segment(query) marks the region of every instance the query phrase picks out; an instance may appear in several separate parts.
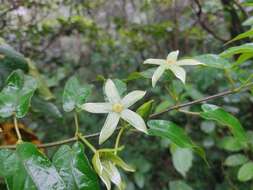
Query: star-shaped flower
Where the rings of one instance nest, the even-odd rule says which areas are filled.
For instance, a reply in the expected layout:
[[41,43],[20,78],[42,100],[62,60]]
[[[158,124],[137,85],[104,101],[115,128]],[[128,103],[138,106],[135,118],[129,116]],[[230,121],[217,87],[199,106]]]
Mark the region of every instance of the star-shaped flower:
[[131,106],[136,102],[142,98],[143,98],[146,92],[137,90],[131,92],[121,99],[121,98],[117,89],[115,85],[111,79],[108,79],[105,84],[104,89],[104,90],[109,102],[101,103],[86,103],[81,106],[81,108],[89,112],[94,113],[108,113],[108,115],[100,133],[99,140],[99,144],[101,144],[110,137],[115,130],[120,119],[121,118],[126,121],[138,130],[147,133],[147,130],[146,125],[143,119],[136,113],[127,108]]
[[144,61],[144,64],[150,64],[159,65],[159,66],[154,73],[152,77],[152,85],[154,88],[157,82],[164,72],[164,71],[169,69],[170,70],[174,73],[176,77],[182,81],[184,84],[185,82],[186,74],[185,70],[180,66],[189,65],[204,65],[204,64],[200,62],[193,59],[189,59],[177,60],[179,52],[178,50],[170,53],[168,55],[166,59],[148,59]]

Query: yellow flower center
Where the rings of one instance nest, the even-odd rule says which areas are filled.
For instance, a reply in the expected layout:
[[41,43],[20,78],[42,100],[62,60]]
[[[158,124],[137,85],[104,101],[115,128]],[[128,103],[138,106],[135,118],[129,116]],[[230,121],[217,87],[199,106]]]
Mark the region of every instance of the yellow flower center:
[[175,64],[176,61],[171,60],[167,60],[166,63],[169,64]]
[[118,103],[114,104],[112,107],[112,111],[118,113],[120,113],[124,108],[122,104]]

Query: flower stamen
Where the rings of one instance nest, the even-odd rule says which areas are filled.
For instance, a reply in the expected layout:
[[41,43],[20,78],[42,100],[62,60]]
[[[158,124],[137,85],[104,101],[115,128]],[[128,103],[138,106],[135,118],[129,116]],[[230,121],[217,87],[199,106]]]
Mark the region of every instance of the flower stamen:
[[166,63],[169,64],[175,64],[177,62],[172,60],[167,60]]
[[112,107],[112,111],[117,113],[121,113],[119,112],[123,111],[124,108],[122,104],[118,103],[115,103]]

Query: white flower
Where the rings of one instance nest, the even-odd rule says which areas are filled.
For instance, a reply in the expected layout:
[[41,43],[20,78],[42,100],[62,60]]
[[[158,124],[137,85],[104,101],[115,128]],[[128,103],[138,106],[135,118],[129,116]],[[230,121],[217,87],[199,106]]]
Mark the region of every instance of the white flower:
[[154,88],[157,82],[164,72],[164,71],[169,69],[170,70],[174,73],[176,77],[182,81],[184,84],[185,82],[186,74],[185,70],[180,66],[189,65],[204,65],[204,64],[195,60],[191,59],[185,59],[177,61],[177,60],[179,52],[178,50],[176,51],[174,51],[168,54],[167,59],[148,59],[144,61],[144,64],[150,64],[159,65],[159,66],[154,73],[152,77],[152,85]]
[[111,79],[108,79],[105,84],[104,90],[109,102],[101,103],[86,103],[81,106],[81,108],[89,112],[94,113],[108,113],[108,115],[105,122],[103,127],[100,133],[99,140],[99,144],[101,144],[110,137],[116,128],[118,123],[120,119],[121,118],[126,121],[138,130],[143,131],[141,132],[147,133],[147,130],[146,125],[143,119],[136,113],[127,108],[131,106],[145,95],[146,92],[137,90],[131,92],[121,99],[121,98],[115,85]]
[[111,182],[116,185],[119,190],[121,190],[125,189],[124,186],[118,167],[119,167],[124,170],[129,172],[133,172],[136,170],[130,166],[126,163],[119,157],[112,152],[113,151],[115,150],[111,149],[101,149],[96,152],[95,153],[92,159],[92,163],[95,170],[103,182],[106,186],[107,190],[111,190]]

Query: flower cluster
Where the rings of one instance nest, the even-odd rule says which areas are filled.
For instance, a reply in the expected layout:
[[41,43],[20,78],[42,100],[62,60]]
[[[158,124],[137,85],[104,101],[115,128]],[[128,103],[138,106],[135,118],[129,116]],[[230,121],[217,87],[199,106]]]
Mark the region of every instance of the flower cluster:
[[[135,112],[129,109],[130,107],[145,96],[146,92],[144,91],[136,90],[129,93],[122,98],[116,86],[112,80],[108,79],[105,83],[104,88],[104,92],[106,96],[107,102],[85,103],[79,107],[87,112],[96,113],[108,114],[103,127],[102,127],[99,138],[99,144],[104,143],[113,133],[116,129],[120,119],[122,119],[138,130],[147,134],[147,128],[145,122],[142,117]],[[105,150],[101,149],[101,150],[96,151],[92,160],[93,165],[96,171],[106,186],[108,190],[111,189],[111,182],[115,184],[119,189],[123,189],[123,185],[120,174],[116,166],[119,166],[123,169],[127,171],[133,171],[133,169],[125,164],[117,155],[112,153],[110,149]],[[169,53],[166,60],[162,59],[148,59],[144,61],[144,64],[154,64],[158,66],[152,77],[152,85],[154,88],[157,82],[165,71],[166,70],[171,70],[175,75],[178,79],[179,78],[184,84],[186,79],[186,74],[185,70],[180,66],[187,65],[199,65],[204,64],[192,59],[177,60],[178,55],[179,51],[174,51]]]
[[[108,79],[105,83],[104,90],[108,100],[108,102],[98,103],[86,103],[81,106],[82,109],[88,112],[95,113],[108,113],[108,115],[100,133],[99,140],[99,144],[101,144],[107,140],[111,136],[115,130],[121,118],[138,130],[142,132],[147,133],[146,125],[143,119],[136,113],[129,109],[132,105],[145,96],[145,91],[136,90],[131,92],[122,98],[120,96],[117,88],[112,80]],[[178,79],[179,78],[185,84],[186,73],[184,69],[180,66],[187,65],[199,65],[204,64],[192,59],[186,59],[177,61],[177,56],[178,58],[179,51],[174,51],[169,53],[166,60],[162,59],[148,59],[144,61],[144,64],[154,64],[159,66],[153,75],[152,80],[152,86],[154,87],[159,79],[163,75],[164,71],[168,69],[172,71]]]

